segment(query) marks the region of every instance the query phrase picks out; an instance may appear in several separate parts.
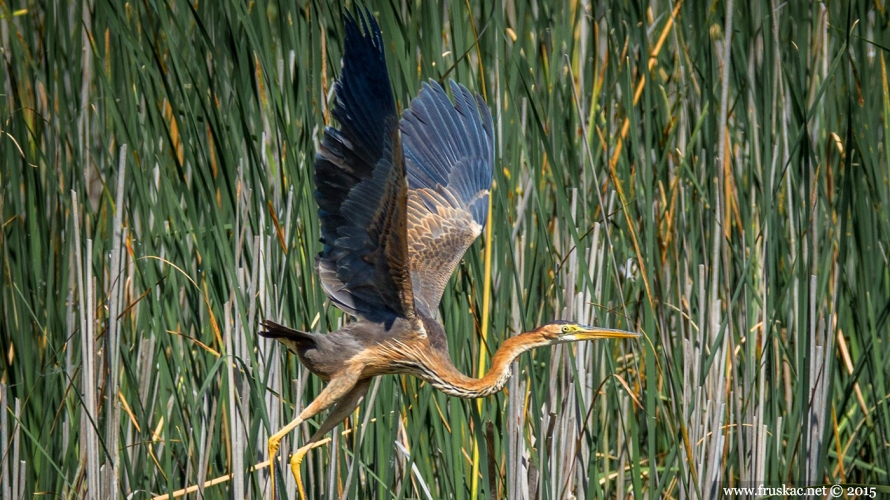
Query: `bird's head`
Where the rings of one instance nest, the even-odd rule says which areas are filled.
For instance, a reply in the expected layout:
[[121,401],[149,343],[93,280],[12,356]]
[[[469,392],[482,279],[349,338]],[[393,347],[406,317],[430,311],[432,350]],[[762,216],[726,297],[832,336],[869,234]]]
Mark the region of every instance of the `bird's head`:
[[537,332],[551,344],[565,343],[572,342],[590,340],[620,338],[634,338],[639,337],[640,333],[614,329],[594,327],[566,321],[558,320],[544,325],[539,328]]

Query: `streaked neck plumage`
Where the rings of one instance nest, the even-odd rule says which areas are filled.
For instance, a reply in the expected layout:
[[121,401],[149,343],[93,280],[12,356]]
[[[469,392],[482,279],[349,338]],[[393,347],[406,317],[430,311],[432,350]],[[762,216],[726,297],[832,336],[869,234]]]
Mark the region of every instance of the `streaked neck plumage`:
[[550,342],[536,331],[523,333],[505,340],[492,358],[490,368],[482,378],[469,377],[460,372],[453,364],[446,350],[436,349],[429,351],[416,350],[411,353],[414,362],[412,367],[419,378],[429,381],[432,386],[445,393],[460,398],[470,399],[488,396],[501,391],[512,374],[511,364],[521,354],[533,348],[550,345]]

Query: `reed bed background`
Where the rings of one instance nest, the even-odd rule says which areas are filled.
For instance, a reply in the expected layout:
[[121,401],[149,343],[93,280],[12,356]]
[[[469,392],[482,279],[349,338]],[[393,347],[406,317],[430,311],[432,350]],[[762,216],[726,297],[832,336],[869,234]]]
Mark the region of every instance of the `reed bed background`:
[[[603,342],[537,350],[520,358],[507,391],[477,402],[449,398],[410,377],[383,376],[331,445],[310,452],[305,475],[312,498],[583,498],[720,498],[723,485],[890,484],[890,345],[890,156],[888,152],[890,16],[885,2],[674,1],[616,2],[510,0],[494,2],[404,0],[369,3],[382,28],[395,95],[403,109],[425,79],[453,78],[485,96],[496,121],[496,162],[490,234],[473,245],[445,292],[441,310],[455,364],[467,373],[480,373],[503,338],[558,317],[643,332],[639,342]],[[336,2],[1,1],[0,206],[2,269],[0,336],[0,495],[4,498],[150,498],[194,486],[193,498],[270,498],[265,439],[318,393],[323,385],[274,343],[255,336],[261,317],[314,331],[329,331],[348,319],[326,302],[313,269],[319,236],[312,192],[312,162],[323,125],[330,124],[329,94],[340,67],[343,4]],[[293,479],[280,467],[285,498],[295,498]]]

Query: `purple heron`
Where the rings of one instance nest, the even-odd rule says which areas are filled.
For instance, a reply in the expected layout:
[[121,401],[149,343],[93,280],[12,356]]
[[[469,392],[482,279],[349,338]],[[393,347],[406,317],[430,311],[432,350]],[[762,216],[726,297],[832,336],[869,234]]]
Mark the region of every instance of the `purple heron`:
[[268,439],[274,499],[275,456],[281,439],[304,421],[331,407],[331,411],[307,443],[292,454],[291,465],[301,498],[305,498],[300,472],[301,461],[309,450],[328,441],[321,439],[353,411],[366,393],[373,377],[386,374],[408,374],[421,378],[447,394],[463,398],[478,398],[500,392],[511,374],[511,362],[522,353],[536,347],[586,340],[637,337],[636,333],[556,321],[505,340],[492,359],[490,370],[480,380],[463,375],[450,361],[445,330],[435,318],[445,285],[468,247],[479,237],[487,218],[494,152],[491,114],[481,97],[451,81],[452,101],[435,81],[425,85],[399,119],[387,71],[382,34],[372,14],[358,12],[358,21],[347,13],[345,20],[345,46],[340,79],[336,82],[333,115],[341,128],[327,127],[315,161],[315,193],[324,247],[315,260],[320,282],[334,305],[359,320],[327,334],[301,332],[264,320],[263,336],[276,339],[297,355],[306,368],[328,383],[320,394],[292,421]]

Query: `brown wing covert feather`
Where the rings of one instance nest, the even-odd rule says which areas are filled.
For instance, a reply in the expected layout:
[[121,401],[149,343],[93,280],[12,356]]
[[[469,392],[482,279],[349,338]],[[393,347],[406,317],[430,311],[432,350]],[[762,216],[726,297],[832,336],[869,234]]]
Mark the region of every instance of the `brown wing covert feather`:
[[466,250],[480,234],[487,218],[489,193],[492,177],[493,151],[492,123],[489,110],[480,97],[472,95],[465,87],[451,82],[453,103],[437,83],[424,84],[419,95],[404,113],[400,124],[409,186],[407,206],[407,229],[411,278],[416,308],[428,316],[434,317],[445,286]]

